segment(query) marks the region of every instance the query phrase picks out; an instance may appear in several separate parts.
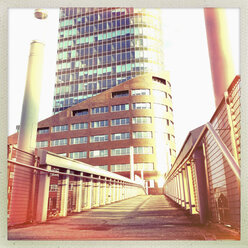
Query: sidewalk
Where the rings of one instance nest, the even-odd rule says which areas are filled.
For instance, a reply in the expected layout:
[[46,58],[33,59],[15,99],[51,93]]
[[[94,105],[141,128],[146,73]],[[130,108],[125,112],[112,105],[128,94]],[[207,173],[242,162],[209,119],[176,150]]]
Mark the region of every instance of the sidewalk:
[[139,196],[99,208],[89,210],[66,217],[50,220],[43,224],[23,225],[17,228],[13,228],[9,229],[8,236],[8,240],[215,240],[219,239],[240,240],[238,234],[218,225],[204,226],[199,225],[196,220],[187,214],[187,212],[180,208],[169,199],[162,195],[149,195],[145,196]]

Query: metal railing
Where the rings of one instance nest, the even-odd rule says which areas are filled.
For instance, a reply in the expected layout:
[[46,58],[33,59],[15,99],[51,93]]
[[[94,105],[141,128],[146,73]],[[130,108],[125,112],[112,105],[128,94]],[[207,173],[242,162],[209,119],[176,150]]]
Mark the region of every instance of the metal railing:
[[[191,212],[191,214],[199,214],[202,223],[209,221],[217,222],[239,228],[240,222],[240,97],[240,89],[239,85],[241,77],[237,76],[232,83],[209,123],[203,126],[200,133],[190,147],[184,148],[187,152],[182,156],[178,157],[172,168],[166,176],[166,182],[164,186],[164,193],[183,207]],[[189,145],[186,141],[185,146]]]
[[[101,206],[139,195],[145,194],[144,186],[127,178],[81,162],[57,155],[41,149],[37,149],[36,155],[29,154],[14,147],[8,146],[8,161],[9,181],[8,183],[9,215],[8,223],[10,226],[27,222],[43,222],[50,218],[58,216],[66,216],[70,213],[83,211],[83,210]],[[27,159],[28,164],[22,159],[20,163],[17,156],[27,157],[32,157],[34,162],[30,165],[30,159]],[[24,204],[26,211],[23,212],[21,208]],[[17,189],[15,185],[19,185]]]

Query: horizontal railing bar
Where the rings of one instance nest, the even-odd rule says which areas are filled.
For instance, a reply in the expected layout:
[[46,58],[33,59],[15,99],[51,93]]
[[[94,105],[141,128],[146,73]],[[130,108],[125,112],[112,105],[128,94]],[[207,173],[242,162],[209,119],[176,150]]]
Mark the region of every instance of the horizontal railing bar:
[[[36,167],[25,164],[16,161],[8,160],[10,159],[6,160],[10,163],[16,164],[17,165],[22,166],[35,170],[37,170],[49,173],[64,175],[77,177],[82,178],[98,181],[111,182],[109,183],[116,182],[118,183],[118,180],[116,179],[109,179],[97,178],[81,175],[73,174],[64,172],[60,172],[51,170],[44,169],[39,167]],[[119,183],[124,183],[126,185],[132,185],[136,187],[141,187],[142,189],[142,185],[137,184],[129,182],[127,182],[119,180]]]

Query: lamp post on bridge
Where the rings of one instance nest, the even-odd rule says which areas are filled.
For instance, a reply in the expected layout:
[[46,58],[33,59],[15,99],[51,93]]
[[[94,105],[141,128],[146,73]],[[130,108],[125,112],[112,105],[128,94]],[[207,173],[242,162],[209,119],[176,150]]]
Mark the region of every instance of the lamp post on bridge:
[[[22,110],[20,129],[18,139],[18,149],[34,155],[36,145],[37,127],[39,113],[40,97],[42,77],[44,54],[44,43],[35,40],[30,43],[30,49],[27,72],[25,89]],[[10,206],[9,224],[12,225],[32,221],[33,209],[33,193],[35,181],[35,178],[32,170],[21,166],[15,166],[11,201]],[[18,151],[17,154],[17,162],[29,165],[34,165],[34,156],[25,154],[25,157],[22,152]],[[48,15],[46,11],[42,9],[36,9],[34,14],[35,18],[42,20],[46,19]]]

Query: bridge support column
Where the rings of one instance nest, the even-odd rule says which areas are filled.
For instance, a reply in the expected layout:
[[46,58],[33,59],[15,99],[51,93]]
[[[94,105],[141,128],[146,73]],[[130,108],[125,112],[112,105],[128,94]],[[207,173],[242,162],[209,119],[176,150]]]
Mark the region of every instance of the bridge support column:
[[[40,172],[39,181],[38,196],[37,201],[36,220],[38,222],[44,222],[48,219],[47,218],[48,201],[49,195],[50,177],[48,173],[41,171]],[[47,171],[48,170],[51,170],[51,166],[46,166]]]
[[[82,199],[83,183],[83,179],[81,178],[80,177],[77,181],[77,185],[76,200],[76,209],[75,211],[77,212],[81,212],[81,208],[83,199]],[[81,171],[80,175],[82,176],[83,174]]]
[[201,147],[200,147],[194,150],[193,157],[195,164],[197,179],[198,197],[199,201],[200,221],[202,224],[206,223],[207,219],[208,209],[208,197],[206,185],[206,178],[205,169],[203,152]]
[[[69,187],[69,177],[68,175],[64,175],[63,178],[62,182],[61,195],[61,207],[60,216],[67,216],[68,201]],[[66,173],[68,173],[69,175],[70,171],[69,168],[68,170],[67,168]]]

